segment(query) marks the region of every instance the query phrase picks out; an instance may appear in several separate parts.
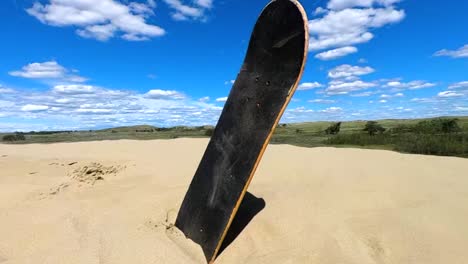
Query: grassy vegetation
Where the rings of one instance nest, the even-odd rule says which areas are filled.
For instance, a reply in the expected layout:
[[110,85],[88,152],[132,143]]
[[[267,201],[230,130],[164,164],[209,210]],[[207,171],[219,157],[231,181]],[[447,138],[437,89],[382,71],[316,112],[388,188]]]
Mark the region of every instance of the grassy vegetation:
[[[76,142],[89,141],[112,140],[128,139],[137,140],[166,139],[172,139],[182,137],[191,137],[196,138],[207,137],[206,132],[213,129],[213,126],[189,127],[183,127],[161,128],[145,125],[140,126],[122,127],[101,130],[77,131],[49,131],[20,133],[24,136],[25,140],[19,141],[3,141],[3,143],[17,144],[38,143]],[[0,134],[0,138],[11,134]]]
[[[355,147],[392,150],[409,153],[468,157],[468,117],[457,117],[455,124],[448,122],[453,118],[445,118],[401,120],[380,120],[375,123],[369,123],[365,121],[357,121],[337,123],[327,122],[318,122],[287,124],[280,124],[276,130],[271,140],[271,144],[288,144],[305,147],[331,146],[338,147]],[[12,135],[17,139],[19,134],[20,140],[6,140],[2,142],[10,144],[41,143],[88,141],[105,140],[132,139],[138,140],[161,139],[170,139],[184,137],[194,137],[198,138],[209,137],[213,132],[213,126],[160,128],[145,125],[141,126],[122,127],[92,131],[58,131],[0,134],[0,139],[7,135],[7,139],[13,139]]]

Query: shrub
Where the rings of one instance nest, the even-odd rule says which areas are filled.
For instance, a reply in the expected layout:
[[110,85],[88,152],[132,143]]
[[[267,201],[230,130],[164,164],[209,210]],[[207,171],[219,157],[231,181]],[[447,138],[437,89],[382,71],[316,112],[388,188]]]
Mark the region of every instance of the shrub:
[[337,122],[339,123],[335,123],[329,126],[325,131],[326,134],[329,135],[335,135],[339,133],[340,131],[341,126],[341,122]]
[[425,134],[456,133],[461,131],[462,130],[458,124],[458,119],[454,118],[453,119],[441,118],[436,118],[438,119],[434,119],[421,121],[417,124],[416,124],[414,128],[415,132]]
[[7,135],[3,136],[2,140],[6,142],[23,141],[25,140],[25,136],[23,134],[19,133],[12,135]]
[[206,136],[211,137],[213,135],[214,129],[212,128],[208,128],[207,130],[206,128],[205,135]]
[[364,131],[367,131],[370,136],[373,136],[378,133],[382,134],[386,129],[379,124],[375,121],[368,121],[365,126]]
[[360,133],[355,133],[353,134],[344,134],[331,137],[325,141],[326,144],[337,145],[357,145],[361,146],[374,145],[384,145],[391,144],[393,138],[384,134],[380,134],[372,136],[368,134]]
[[445,155],[468,156],[468,134],[452,134],[444,135],[422,134],[409,134],[398,137],[398,141],[395,142],[395,150],[410,153],[419,154],[442,155],[447,156]]

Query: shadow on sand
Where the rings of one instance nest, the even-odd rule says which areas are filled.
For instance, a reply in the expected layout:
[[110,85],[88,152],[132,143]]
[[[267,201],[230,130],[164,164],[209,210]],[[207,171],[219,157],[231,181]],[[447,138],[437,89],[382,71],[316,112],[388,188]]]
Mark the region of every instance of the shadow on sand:
[[265,208],[266,204],[264,199],[255,197],[255,196],[248,192],[247,192],[244,197],[239,208],[237,213],[231,225],[221,246],[219,251],[218,256],[222,254],[222,253],[237,237],[251,221],[259,212]]

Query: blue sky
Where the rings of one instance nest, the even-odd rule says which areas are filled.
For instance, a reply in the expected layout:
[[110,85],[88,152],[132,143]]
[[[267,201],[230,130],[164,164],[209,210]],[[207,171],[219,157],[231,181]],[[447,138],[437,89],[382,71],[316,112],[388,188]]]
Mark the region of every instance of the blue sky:
[[[78,129],[92,129],[125,125],[148,124],[159,126],[215,124],[244,57],[252,28],[259,14],[268,1],[210,0],[100,0],[5,0],[0,2],[0,59],[0,131]],[[310,36],[309,57],[301,84],[283,117],[282,122],[429,117],[447,115],[468,115],[468,2],[455,0],[440,1],[380,0],[302,0],[309,18]]]

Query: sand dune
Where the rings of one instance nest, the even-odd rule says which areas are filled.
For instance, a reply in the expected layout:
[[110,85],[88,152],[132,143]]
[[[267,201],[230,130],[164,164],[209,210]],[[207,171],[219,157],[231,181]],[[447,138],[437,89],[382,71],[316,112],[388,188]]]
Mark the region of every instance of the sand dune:
[[[412,263],[468,263],[468,159],[412,155],[376,150],[320,148],[307,149],[290,146],[270,145],[249,189],[250,194],[264,199],[265,206],[218,258],[217,263]],[[208,141],[204,138],[148,141],[113,141],[40,145],[0,145],[0,264],[24,263],[205,263],[202,250],[171,225]]]

